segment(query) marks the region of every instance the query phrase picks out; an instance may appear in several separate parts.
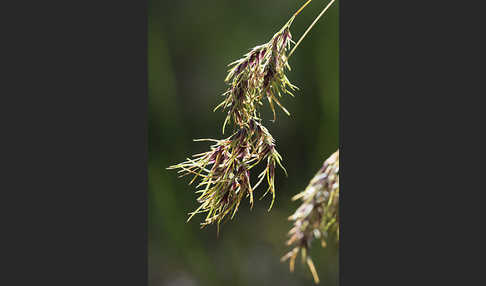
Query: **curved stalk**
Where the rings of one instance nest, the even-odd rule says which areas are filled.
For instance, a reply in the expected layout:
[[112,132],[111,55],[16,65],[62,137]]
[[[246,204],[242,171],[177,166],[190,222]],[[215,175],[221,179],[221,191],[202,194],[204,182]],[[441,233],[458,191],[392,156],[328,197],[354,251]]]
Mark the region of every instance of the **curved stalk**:
[[[336,0],[331,0],[328,4],[321,12],[316,18],[313,22],[307,29],[290,52],[288,56],[289,59],[293,53],[307,34],[317,22],[324,14],[328,9],[335,1]],[[297,12],[299,12],[311,1],[309,1]],[[293,18],[299,13],[296,13],[292,18],[293,21]]]

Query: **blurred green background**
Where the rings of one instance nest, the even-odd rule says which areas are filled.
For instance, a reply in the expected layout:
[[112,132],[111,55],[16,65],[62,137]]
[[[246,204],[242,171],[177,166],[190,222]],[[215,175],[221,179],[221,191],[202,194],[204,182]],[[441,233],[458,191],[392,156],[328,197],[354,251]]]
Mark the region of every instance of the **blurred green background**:
[[[279,260],[289,249],[285,244],[291,224],[287,219],[300,204],[289,199],[295,194],[303,190],[327,157],[338,148],[339,70],[338,1],[326,12],[289,60],[292,70],[286,73],[291,82],[300,88],[295,98],[287,96],[281,100],[291,114],[290,118],[277,108],[277,122],[271,123],[272,116],[268,105],[264,107],[264,124],[276,140],[277,148],[288,171],[288,178],[281,170],[277,171],[277,195],[274,207],[269,214],[267,210],[271,200],[268,196],[257,202],[251,212],[248,201],[243,202],[235,218],[222,225],[219,239],[214,225],[200,230],[201,214],[186,224],[187,213],[197,208],[196,195],[192,186],[188,186],[189,177],[178,179],[176,172],[165,170],[168,166],[182,161],[190,155],[206,151],[209,147],[208,142],[192,142],[193,138],[222,138],[221,129],[225,116],[221,111],[212,112],[213,108],[222,101],[221,95],[227,88],[224,81],[227,71],[227,64],[241,57],[252,47],[267,42],[305,1],[247,0],[186,0],[172,1],[150,0],[148,16],[149,156],[149,286],[173,285],[313,285],[313,280],[309,270],[297,260],[295,273],[289,273],[288,264]],[[317,241],[312,248],[312,256],[321,280],[321,285],[338,285],[338,246],[332,242],[324,249]],[[329,1],[313,0],[296,19],[291,29],[295,42]]]

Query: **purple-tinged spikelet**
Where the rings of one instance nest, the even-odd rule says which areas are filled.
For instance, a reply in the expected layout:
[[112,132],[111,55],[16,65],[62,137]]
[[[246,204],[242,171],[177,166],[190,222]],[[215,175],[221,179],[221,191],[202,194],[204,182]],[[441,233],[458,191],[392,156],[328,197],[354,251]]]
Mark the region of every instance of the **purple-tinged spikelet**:
[[282,261],[290,260],[290,271],[294,270],[295,259],[300,251],[303,260],[309,267],[316,283],[318,283],[319,279],[313,263],[308,253],[311,244],[314,239],[320,239],[323,247],[326,246],[326,239],[330,233],[335,233],[339,241],[339,150],[334,153],[326,160],[321,168],[310,182],[306,189],[292,198],[292,200],[302,199],[303,203],[301,205],[289,219],[294,222],[293,227],[289,232],[290,237],[286,245],[293,246],[292,250],[282,257]]

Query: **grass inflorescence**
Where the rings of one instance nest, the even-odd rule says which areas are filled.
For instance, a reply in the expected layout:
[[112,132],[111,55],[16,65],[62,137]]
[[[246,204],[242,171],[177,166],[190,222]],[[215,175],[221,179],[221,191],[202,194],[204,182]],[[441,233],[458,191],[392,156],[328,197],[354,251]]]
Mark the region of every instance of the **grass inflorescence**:
[[[286,76],[285,71],[290,69],[287,56],[292,40],[290,28],[295,16],[311,1],[307,1],[290,19],[267,43],[254,47],[240,59],[229,64],[230,68],[225,81],[229,86],[227,90],[223,95],[224,99],[213,111],[220,109],[227,113],[222,129],[223,135],[228,125],[233,128],[232,135],[224,139],[204,139],[196,141],[210,141],[214,142],[209,151],[194,155],[183,162],[169,167],[168,169],[177,169],[181,176],[192,175],[191,184],[198,182],[196,186],[196,193],[200,194],[197,201],[201,204],[195,211],[191,212],[188,221],[196,214],[205,213],[206,217],[201,224],[202,227],[215,223],[219,226],[225,218],[233,218],[237,211],[243,199],[249,198],[250,206],[253,207],[255,190],[266,178],[267,188],[262,197],[269,193],[273,196],[268,211],[272,208],[275,198],[275,169],[278,164],[286,172],[281,162],[282,158],[276,149],[274,138],[262,124],[262,119],[259,112],[259,107],[267,101],[273,113],[273,122],[276,118],[275,104],[287,114],[291,115],[278,99],[287,94],[293,96],[292,91],[297,90],[296,86],[292,85]],[[264,165],[264,170],[259,174],[255,184],[251,185],[252,169],[260,164]]]
[[290,237],[286,245],[293,246],[292,250],[282,257],[282,261],[289,260],[290,272],[294,270],[295,259],[300,251],[301,253],[303,262],[307,264],[313,276],[315,282],[319,283],[319,278],[312,260],[308,254],[309,249],[313,240],[320,239],[322,247],[326,247],[326,239],[330,233],[334,233],[339,242],[339,150],[330,156],[310,182],[306,189],[292,198],[292,200],[302,200],[302,204],[289,219],[293,221],[293,227],[289,232]]

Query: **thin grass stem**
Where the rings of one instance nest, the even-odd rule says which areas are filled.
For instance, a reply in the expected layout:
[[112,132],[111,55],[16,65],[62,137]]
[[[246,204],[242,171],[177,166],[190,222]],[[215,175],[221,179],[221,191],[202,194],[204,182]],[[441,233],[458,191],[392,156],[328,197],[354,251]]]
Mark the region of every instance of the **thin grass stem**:
[[[298,46],[308,33],[313,27],[317,22],[324,14],[328,9],[335,1],[336,0],[331,0],[328,4],[321,12],[307,29],[290,52],[288,56],[289,59],[293,53]],[[306,6],[309,1],[308,1],[298,12],[304,7]]]

